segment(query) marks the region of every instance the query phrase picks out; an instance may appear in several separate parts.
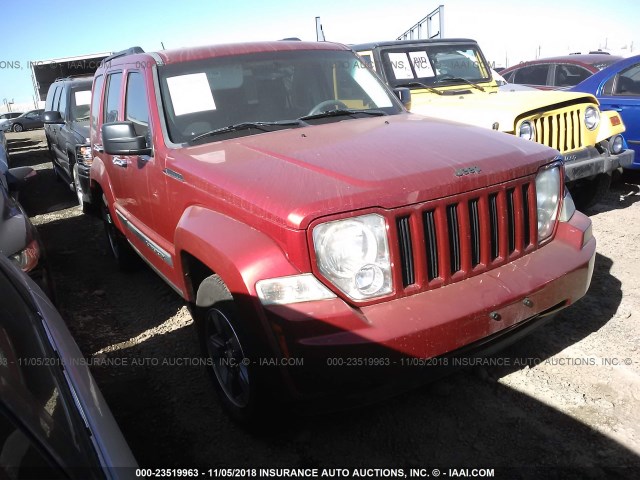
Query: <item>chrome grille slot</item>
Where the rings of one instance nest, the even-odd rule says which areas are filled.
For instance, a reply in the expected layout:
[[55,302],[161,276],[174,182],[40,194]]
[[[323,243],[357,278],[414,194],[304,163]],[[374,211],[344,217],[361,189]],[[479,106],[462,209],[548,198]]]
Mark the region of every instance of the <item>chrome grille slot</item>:
[[469,214],[470,239],[471,243],[471,257],[472,267],[476,267],[480,262],[481,255],[480,232],[479,207],[479,199],[473,199],[468,202]]
[[412,243],[411,236],[411,232],[410,217],[408,216],[397,218],[398,239],[400,250],[400,255],[402,274],[403,286],[407,286],[415,283],[415,275]]
[[508,252],[513,253],[516,248],[516,220],[514,200],[514,189],[507,189],[507,214],[508,236]]
[[433,280],[439,276],[438,251],[436,230],[435,217],[435,210],[424,211],[423,218],[425,241],[425,245],[427,256],[427,277],[429,281]]
[[447,205],[447,215],[448,237],[450,253],[450,270],[452,274],[460,270],[461,268],[460,240],[460,236],[458,220],[458,204]]
[[497,202],[497,194],[491,194],[489,197],[489,212],[490,244],[491,260],[494,260],[498,258],[500,253],[499,242],[499,224]]

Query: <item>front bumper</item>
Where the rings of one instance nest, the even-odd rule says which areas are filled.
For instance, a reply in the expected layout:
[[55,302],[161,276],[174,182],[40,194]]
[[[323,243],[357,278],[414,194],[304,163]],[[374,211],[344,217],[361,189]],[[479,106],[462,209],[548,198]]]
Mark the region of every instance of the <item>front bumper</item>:
[[437,359],[463,352],[465,356],[487,348],[489,338],[492,352],[507,345],[519,331],[528,328],[581,298],[588,289],[593,271],[596,243],[591,234],[591,221],[577,211],[569,222],[559,224],[554,240],[530,254],[483,274],[433,290],[361,308],[354,308],[340,299],[265,307],[266,312],[284,356],[298,360],[298,364],[280,369],[293,397],[312,396],[319,394],[371,391],[390,383],[414,383],[428,380],[431,375],[422,368],[416,368],[413,359]]
[[78,174],[78,179],[80,183],[82,189],[83,195],[83,201],[87,203],[91,203],[90,186],[90,166],[88,166],[83,163],[77,162]]
[[566,153],[564,156],[565,164],[565,181],[569,182],[593,177],[599,174],[605,173],[609,174],[620,167],[628,167],[633,163],[635,151],[629,149],[623,150],[620,154],[616,155],[612,154],[605,148],[603,153],[594,147],[589,147],[579,151]]

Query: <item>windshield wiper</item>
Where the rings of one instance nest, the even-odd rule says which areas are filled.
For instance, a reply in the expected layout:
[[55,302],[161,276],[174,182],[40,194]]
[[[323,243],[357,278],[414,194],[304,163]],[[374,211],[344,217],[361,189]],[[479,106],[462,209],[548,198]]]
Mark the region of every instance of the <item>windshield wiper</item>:
[[274,129],[269,127],[280,127],[284,128],[293,127],[298,127],[307,126],[304,122],[298,119],[299,120],[290,120],[267,122],[243,122],[215,129],[198,135],[188,140],[188,143],[192,143],[198,140],[211,136],[232,132],[254,129],[266,132],[274,131]]
[[354,116],[360,114],[375,116],[384,116],[388,114],[381,110],[370,110],[348,109],[334,109],[314,114],[303,116],[298,118],[298,120],[303,121],[324,118],[330,117],[347,116]]
[[396,85],[398,87],[413,87],[411,86],[423,88],[428,90],[439,95],[443,95],[443,92],[440,91],[423,83],[415,81],[414,82],[410,82]]
[[455,80],[464,82],[464,83],[473,87],[485,93],[485,89],[479,85],[461,77],[457,77],[449,75],[445,79],[437,80],[438,83],[443,82],[449,80]]

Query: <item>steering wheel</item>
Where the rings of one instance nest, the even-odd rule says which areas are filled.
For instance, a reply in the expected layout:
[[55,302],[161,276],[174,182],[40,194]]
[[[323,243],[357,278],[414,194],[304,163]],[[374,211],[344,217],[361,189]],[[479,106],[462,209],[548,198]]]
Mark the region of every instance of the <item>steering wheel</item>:
[[308,115],[314,115],[326,111],[328,107],[334,106],[339,109],[348,109],[349,107],[340,100],[331,99],[327,100],[321,102],[316,105],[309,111]]

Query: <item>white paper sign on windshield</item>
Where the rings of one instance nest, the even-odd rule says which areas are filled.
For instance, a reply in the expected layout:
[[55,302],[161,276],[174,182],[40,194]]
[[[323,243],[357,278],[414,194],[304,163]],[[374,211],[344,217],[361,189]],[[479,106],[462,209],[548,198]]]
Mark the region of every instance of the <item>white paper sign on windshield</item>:
[[78,91],[74,92],[75,105],[78,106],[85,105],[89,105],[91,102],[91,91],[89,90],[87,91]]
[[426,52],[422,51],[415,51],[413,52],[408,52],[408,54],[414,67],[416,74],[419,78],[432,77],[436,76],[432,67]]
[[394,73],[395,79],[399,80],[408,79],[413,79],[414,77],[406,53],[389,53],[388,55]]
[[205,73],[190,74],[166,78],[174,110],[176,116],[203,111],[209,111],[216,110],[216,106],[210,86],[207,77]]

